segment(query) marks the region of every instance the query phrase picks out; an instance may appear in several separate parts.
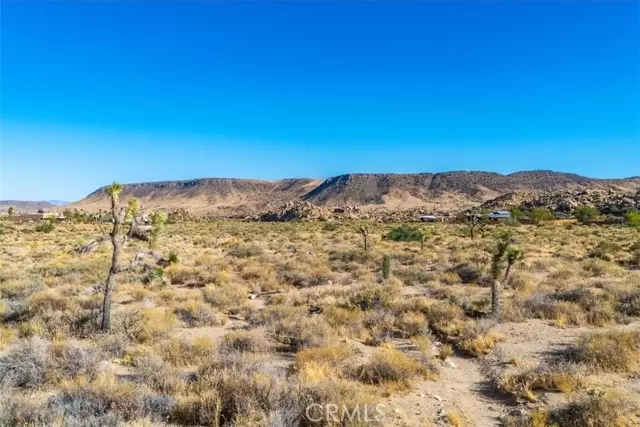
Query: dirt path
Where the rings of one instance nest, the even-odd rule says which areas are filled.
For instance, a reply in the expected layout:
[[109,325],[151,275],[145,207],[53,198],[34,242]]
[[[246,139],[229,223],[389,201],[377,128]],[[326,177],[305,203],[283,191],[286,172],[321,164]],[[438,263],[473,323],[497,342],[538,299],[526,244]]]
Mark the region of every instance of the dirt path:
[[449,412],[455,412],[464,417],[468,424],[480,427],[499,425],[499,418],[508,408],[509,402],[495,392],[481,372],[480,365],[477,360],[453,354],[441,367],[439,380],[435,382],[427,381],[421,382],[416,389],[407,395],[397,396],[392,396],[385,403],[395,419],[390,425],[420,426],[427,420],[440,424],[447,425],[444,421]]

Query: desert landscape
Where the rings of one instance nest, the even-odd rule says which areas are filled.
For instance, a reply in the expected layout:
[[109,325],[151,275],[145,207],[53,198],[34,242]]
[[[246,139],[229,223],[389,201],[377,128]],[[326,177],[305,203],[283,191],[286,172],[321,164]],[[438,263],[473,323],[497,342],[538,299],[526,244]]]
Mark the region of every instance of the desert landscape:
[[640,427],[640,1],[388,1],[63,1],[0,0],[0,425],[8,427]]
[[[597,220],[607,214],[587,205],[576,206],[573,219],[542,218],[534,224],[523,221],[539,207],[516,206],[510,220],[492,224],[461,209],[445,223],[393,222],[393,215],[377,220],[364,205],[349,216],[333,215],[327,206],[299,200],[284,206],[310,205],[322,215],[285,216],[287,220],[227,219],[193,214],[171,213],[172,200],[162,209],[145,208],[146,203],[162,206],[164,194],[141,193],[140,186],[111,185],[66,209],[68,218],[16,223],[6,214],[1,221],[2,257],[0,268],[0,425],[131,426],[191,425],[206,426],[378,425],[391,426],[640,426],[640,228],[631,209],[623,222],[609,224]],[[368,189],[357,192],[373,202],[388,200],[376,184],[377,194]],[[171,185],[147,185],[184,200],[189,198]],[[555,191],[589,193],[559,180]],[[612,184],[631,191],[637,180],[619,180]],[[105,291],[111,287],[108,323],[105,328]],[[292,194],[299,198],[310,181],[293,185]],[[327,184],[311,191],[320,201]],[[354,203],[353,196],[337,198],[340,204]],[[77,210],[92,205],[93,213]],[[115,262],[113,238],[119,249]],[[551,192],[536,192],[538,198]]]

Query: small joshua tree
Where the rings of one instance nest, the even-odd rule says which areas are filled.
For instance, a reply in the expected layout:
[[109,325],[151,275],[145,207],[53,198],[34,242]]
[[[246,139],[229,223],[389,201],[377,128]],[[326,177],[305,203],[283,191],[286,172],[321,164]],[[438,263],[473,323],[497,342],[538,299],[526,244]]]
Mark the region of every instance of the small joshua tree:
[[[141,211],[140,202],[136,199],[130,199],[125,207],[121,205],[120,196],[124,187],[118,183],[114,183],[104,189],[110,199],[110,219],[113,225],[109,233],[79,248],[78,252],[87,253],[93,250],[103,241],[110,240],[112,245],[111,265],[109,270],[104,289],[101,328],[104,332],[110,330],[111,324],[111,310],[112,294],[116,281],[116,277],[119,273],[132,270],[141,267],[148,271],[154,270],[156,266],[143,263],[145,253],[138,253],[130,264],[122,264],[120,260],[122,250],[128,239],[132,238],[138,231],[139,216]],[[151,246],[155,244],[166,219],[166,215],[155,212],[152,216],[152,227],[150,232],[151,236],[148,240]],[[149,253],[156,261],[156,265],[161,265],[169,263],[160,256],[150,251]],[[127,224],[129,228],[125,230]]]
[[365,253],[369,249],[368,240],[369,231],[367,226],[365,225],[364,225],[359,228],[360,235],[361,234],[363,237],[364,245],[364,249]]
[[513,265],[517,262],[521,261],[524,257],[524,253],[521,249],[516,247],[510,246],[507,250],[505,256],[506,256],[507,266],[505,271],[504,282],[509,284],[510,273]]
[[15,209],[12,205],[11,207],[9,207],[7,212],[8,214],[8,216],[10,216],[14,215],[15,211]]
[[389,254],[385,254],[383,257],[382,268],[381,267],[382,275],[383,278],[386,282],[389,278],[391,273],[391,258]]
[[514,263],[523,258],[523,252],[519,249],[513,246],[513,235],[511,231],[504,231],[497,238],[493,252],[491,267],[491,275],[493,280],[492,287],[492,316],[496,319],[501,318],[501,304],[502,284],[499,280],[503,262],[506,256],[507,264],[507,268],[504,281],[508,280],[509,274]]

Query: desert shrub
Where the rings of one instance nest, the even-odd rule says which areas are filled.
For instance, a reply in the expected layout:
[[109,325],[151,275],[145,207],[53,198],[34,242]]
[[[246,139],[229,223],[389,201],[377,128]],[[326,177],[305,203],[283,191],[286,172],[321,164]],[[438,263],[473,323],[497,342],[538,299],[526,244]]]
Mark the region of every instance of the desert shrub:
[[245,286],[228,284],[223,286],[209,285],[203,289],[203,299],[217,309],[225,311],[238,308],[247,302],[248,294],[248,290]]
[[439,347],[438,353],[438,357],[441,361],[445,361],[446,359],[454,354],[454,349],[452,345],[448,344],[444,344]]
[[412,268],[395,268],[394,271],[394,277],[398,278],[402,281],[404,285],[409,286],[413,286],[417,284],[424,284],[431,281],[436,279],[435,273],[431,272],[420,269]]
[[315,347],[322,346],[333,334],[333,330],[322,317],[296,314],[282,318],[273,325],[274,336],[277,341],[288,346],[294,350],[310,347]]
[[537,390],[550,390],[559,391],[565,393],[570,393],[580,389],[586,386],[586,373],[582,366],[573,364],[564,363],[560,364],[541,364],[534,368],[517,373],[501,375],[496,381],[498,389],[505,393],[532,401],[537,401],[537,397],[533,392]]
[[228,249],[227,255],[238,258],[248,258],[261,255],[264,253],[264,250],[260,247],[254,244],[239,244],[232,247]]
[[463,320],[464,314],[462,308],[449,302],[437,302],[431,304],[423,310],[429,325],[429,326],[437,332],[446,335],[456,335],[463,326],[464,324]]
[[173,285],[182,285],[192,287],[201,287],[211,283],[219,284],[226,283],[227,276],[225,272],[221,271],[215,266],[192,267],[179,264],[173,264],[164,269],[164,273]]
[[113,426],[121,425],[125,421],[129,421],[149,416],[153,419],[162,419],[166,417],[171,403],[171,399],[154,399],[152,394],[143,393],[132,384],[119,382],[112,376],[103,375],[91,382],[81,379],[63,384],[61,391],[49,399],[48,407],[56,419],[63,420],[64,425]]
[[126,349],[131,343],[130,339],[126,335],[113,331],[115,332],[102,337],[97,344],[100,348],[103,353],[111,357],[116,358],[123,358],[125,354]]
[[348,303],[348,307],[353,308],[358,308],[361,310],[379,309],[380,308],[390,307],[399,294],[398,289],[394,287],[385,285],[372,285],[356,290],[349,298]]
[[613,294],[590,288],[573,288],[561,292],[543,293],[535,294],[523,303],[523,308],[527,316],[553,320],[558,326],[591,324],[598,326],[605,326],[625,320],[614,310],[617,303]]
[[30,310],[30,306],[26,301],[22,300],[9,300],[3,303],[2,312],[0,312],[0,319],[4,322],[23,322],[29,319],[34,313]]
[[332,305],[324,309],[323,314],[325,319],[330,326],[340,334],[352,338],[362,338],[364,330],[363,323],[363,313],[359,310],[352,310],[342,307]]
[[69,380],[79,376],[91,380],[97,377],[100,371],[100,365],[105,357],[97,346],[90,344],[71,340],[64,342],[52,344],[51,351],[52,362],[55,368],[53,372],[57,380]]
[[595,258],[591,258],[582,262],[582,267],[584,271],[588,272],[591,276],[596,277],[603,276],[609,274],[615,275],[615,271],[618,267],[614,264],[600,259]]
[[325,340],[334,333],[331,328],[324,319],[323,316],[315,315],[309,316],[307,307],[273,306],[268,306],[250,318],[250,324],[254,326],[258,325],[266,327],[268,331],[272,333],[276,341],[286,345],[294,350],[307,347],[321,346]]
[[323,285],[327,284],[331,278],[331,272],[326,266],[311,268],[307,265],[306,268],[297,267],[289,263],[277,266],[277,276],[280,282],[299,288],[304,288]]
[[23,388],[35,388],[47,383],[54,383],[65,380],[70,380],[80,376],[89,379],[95,378],[99,373],[99,367],[103,359],[102,352],[94,345],[72,341],[57,342],[53,344],[40,338],[32,338],[17,343],[6,352],[0,359],[0,385],[13,386]]
[[557,425],[565,427],[582,427],[586,426],[593,427],[626,426],[631,426],[636,424],[635,420],[638,409],[637,403],[631,400],[628,396],[616,391],[605,391],[595,389],[575,398],[567,405],[550,411],[548,415],[548,421],[549,425]]
[[471,322],[466,322],[456,339],[458,348],[474,356],[478,357],[489,353],[494,347],[496,343],[503,340],[502,336],[490,330],[493,325],[491,322],[479,321],[469,321]]
[[222,364],[220,360],[214,360],[204,365],[198,370],[195,380],[189,384],[185,397],[181,397],[172,408],[170,418],[171,422],[184,425],[236,425],[239,419],[246,417],[256,417],[260,422],[256,425],[263,425],[270,411],[275,405],[274,380],[252,369],[248,369],[241,364],[231,369]]
[[449,271],[444,273],[441,278],[441,282],[448,285],[452,285],[457,284],[461,282],[460,276],[454,272]]
[[23,395],[12,390],[8,389],[2,390],[0,387],[0,426],[14,426],[18,427],[29,426],[45,426],[54,425],[54,420],[52,415],[48,409],[39,400],[27,395]]
[[51,346],[49,342],[38,338],[31,339],[22,341],[9,348],[0,358],[0,386],[11,386],[23,388],[35,388],[41,386],[46,381],[46,377],[53,365],[51,358]]
[[41,281],[42,279],[38,280],[18,281],[0,280],[2,283],[2,287],[0,287],[0,295],[3,299],[13,301],[24,300],[34,293],[41,291],[46,290],[45,286]]
[[55,229],[54,220],[45,220],[35,227],[35,231],[43,233],[49,233],[53,231]]
[[580,337],[571,349],[571,355],[574,360],[604,371],[623,372],[635,371],[640,363],[640,331],[634,330],[612,330],[608,331],[591,333]]
[[130,339],[139,343],[143,343],[164,338],[168,335],[170,331],[176,323],[177,320],[174,314],[166,310],[140,309],[135,308],[117,312],[114,316],[114,330],[123,334]]
[[376,309],[374,310],[367,310],[364,314],[363,322],[368,334],[365,343],[371,346],[378,346],[392,338],[399,335],[396,325],[397,321],[397,316],[395,312],[389,309]]
[[160,393],[171,395],[176,394],[184,388],[185,384],[183,380],[178,376],[179,372],[160,357],[156,355],[146,355],[133,359],[137,379],[152,389]]
[[182,303],[177,307],[174,310],[179,319],[185,322],[188,327],[213,326],[222,326],[227,320],[201,301],[194,300],[190,300]]
[[616,310],[628,316],[640,317],[640,290],[636,291],[623,292],[618,295],[618,300]]
[[30,309],[37,312],[54,311],[62,311],[68,309],[70,303],[68,298],[66,298],[55,291],[51,290],[44,291],[33,293],[29,298]]
[[386,236],[387,239],[392,241],[403,242],[420,241],[422,234],[419,230],[411,227],[405,226],[402,226],[392,229]]
[[199,364],[211,357],[214,352],[214,344],[213,340],[207,337],[198,337],[192,340],[182,339],[172,339],[161,346],[161,354],[164,360],[175,366],[183,366],[195,364]]
[[480,270],[468,263],[464,263],[456,266],[453,270],[459,277],[462,283],[467,284],[475,282],[476,280],[480,278],[481,274]]
[[373,354],[368,362],[356,368],[353,374],[355,378],[364,383],[374,385],[386,383],[397,383],[408,387],[410,380],[420,375],[427,376],[432,373],[416,361],[408,357],[399,351],[390,349],[380,349]]
[[307,380],[312,380],[318,377],[312,373],[315,370],[325,368],[329,371],[321,373],[327,375],[341,375],[346,367],[344,365],[347,360],[354,355],[353,349],[344,345],[329,344],[321,347],[303,349],[295,355],[295,366],[299,374]]
[[264,336],[264,335],[257,331],[241,331],[237,332],[233,332],[225,335],[220,342],[219,347],[220,351],[254,352],[253,353],[265,351],[269,348],[269,345]]
[[597,258],[601,259],[605,261],[612,261],[612,254],[619,250],[620,250],[620,246],[610,242],[604,241],[600,241],[594,248],[587,253],[587,257],[592,258]]
[[425,316],[419,312],[404,312],[398,319],[397,317],[396,326],[402,333],[405,338],[417,336],[425,334],[427,331],[427,324]]
[[[337,417],[346,420],[344,425],[358,425],[348,421],[348,416],[356,409],[363,411],[368,409],[367,416],[372,420],[375,416],[375,395],[362,390],[361,386],[351,381],[322,377],[318,380],[312,381],[300,381],[293,382],[284,390],[276,414],[277,418],[286,426],[313,427],[332,427],[336,425],[330,418],[321,416],[323,414],[310,411],[311,419],[307,418],[307,408],[324,408],[328,405],[339,401]],[[359,412],[363,418],[363,412]]]
[[393,261],[397,262],[397,264],[407,266],[411,266],[417,263],[416,253],[412,252],[400,252],[398,253],[394,253],[392,257]]
[[372,255],[368,252],[361,250],[349,250],[347,251],[330,251],[328,255],[328,259],[330,263],[334,263],[338,262],[345,263],[351,263],[364,264],[373,260]]

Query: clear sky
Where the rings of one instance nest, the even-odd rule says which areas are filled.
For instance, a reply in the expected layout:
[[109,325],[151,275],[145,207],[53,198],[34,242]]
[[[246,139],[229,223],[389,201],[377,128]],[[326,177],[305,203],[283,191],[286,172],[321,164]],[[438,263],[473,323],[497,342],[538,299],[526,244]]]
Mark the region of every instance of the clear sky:
[[239,177],[273,179],[288,177],[326,177],[348,172],[437,172],[451,170],[486,170],[508,173],[518,170],[551,169],[599,177],[625,177],[640,174],[640,3],[629,1],[539,1],[307,2],[35,1],[1,0],[0,101],[1,170],[0,199],[78,199],[110,181],[132,182],[209,177]]

